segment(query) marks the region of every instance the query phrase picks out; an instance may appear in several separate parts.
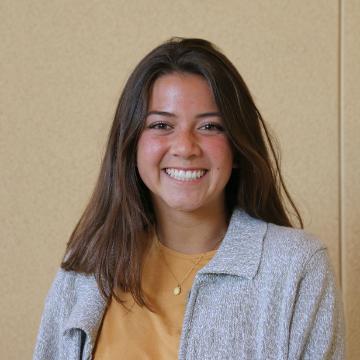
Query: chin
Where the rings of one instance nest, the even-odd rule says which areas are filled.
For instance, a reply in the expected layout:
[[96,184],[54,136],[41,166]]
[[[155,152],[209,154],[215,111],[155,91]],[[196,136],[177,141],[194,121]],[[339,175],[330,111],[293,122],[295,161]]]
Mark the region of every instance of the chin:
[[189,201],[185,201],[187,202],[170,202],[166,203],[166,207],[168,207],[168,208],[176,211],[187,212],[193,212],[198,210],[204,207],[204,204],[193,203],[189,203]]
[[186,212],[190,212],[195,210],[199,208],[195,206],[189,206],[188,204],[184,205],[180,204],[172,205],[169,204],[166,206],[173,210]]

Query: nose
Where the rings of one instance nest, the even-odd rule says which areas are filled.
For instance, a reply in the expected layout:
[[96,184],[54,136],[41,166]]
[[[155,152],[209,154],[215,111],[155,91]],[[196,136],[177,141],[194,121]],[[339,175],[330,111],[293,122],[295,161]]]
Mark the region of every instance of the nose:
[[176,132],[173,137],[171,145],[171,155],[186,158],[190,158],[198,156],[201,154],[201,149],[195,134],[194,134],[189,130],[184,130]]

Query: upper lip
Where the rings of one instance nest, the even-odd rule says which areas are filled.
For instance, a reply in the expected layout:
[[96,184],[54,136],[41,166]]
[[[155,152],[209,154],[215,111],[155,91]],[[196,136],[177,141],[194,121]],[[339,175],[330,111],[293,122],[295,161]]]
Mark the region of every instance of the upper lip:
[[200,167],[176,167],[168,166],[163,168],[164,170],[167,169],[173,169],[187,171],[194,171],[203,170],[207,170],[207,169]]

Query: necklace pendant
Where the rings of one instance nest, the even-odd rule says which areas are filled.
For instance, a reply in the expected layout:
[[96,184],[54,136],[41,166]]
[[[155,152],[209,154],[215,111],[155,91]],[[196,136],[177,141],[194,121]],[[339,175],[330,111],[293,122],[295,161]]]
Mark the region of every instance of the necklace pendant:
[[181,292],[181,287],[179,284],[178,286],[174,288],[173,293],[175,296],[179,295]]

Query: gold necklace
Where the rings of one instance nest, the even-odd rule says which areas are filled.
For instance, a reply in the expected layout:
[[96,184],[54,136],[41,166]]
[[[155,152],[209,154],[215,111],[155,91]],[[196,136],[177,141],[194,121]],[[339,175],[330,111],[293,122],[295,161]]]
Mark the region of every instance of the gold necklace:
[[[161,244],[157,234],[156,230],[155,233],[156,244],[158,247],[165,264],[175,281],[176,281],[177,285],[173,290],[173,295],[177,296],[181,294],[182,290],[182,285],[191,273],[200,262],[206,254],[204,253],[203,252],[200,256],[191,268],[190,268],[181,281],[179,281],[171,269],[169,265],[161,248]],[[219,240],[215,244],[213,249],[215,249],[216,245],[223,239],[224,234],[223,233]]]

